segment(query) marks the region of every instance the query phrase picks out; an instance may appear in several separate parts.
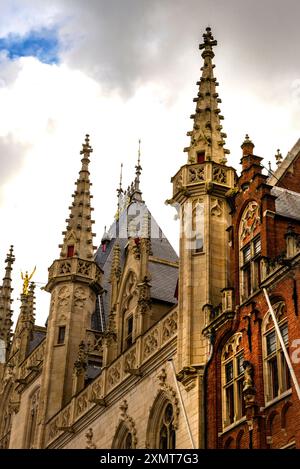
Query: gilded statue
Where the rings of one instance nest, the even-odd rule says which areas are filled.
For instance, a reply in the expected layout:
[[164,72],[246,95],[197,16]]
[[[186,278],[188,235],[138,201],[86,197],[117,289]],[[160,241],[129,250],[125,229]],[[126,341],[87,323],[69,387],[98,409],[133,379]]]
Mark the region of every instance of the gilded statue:
[[24,295],[28,295],[29,291],[29,283],[33,276],[36,270],[36,266],[35,266],[31,274],[29,275],[27,270],[24,275],[22,271],[21,273],[21,277],[23,281],[23,288],[22,292]]

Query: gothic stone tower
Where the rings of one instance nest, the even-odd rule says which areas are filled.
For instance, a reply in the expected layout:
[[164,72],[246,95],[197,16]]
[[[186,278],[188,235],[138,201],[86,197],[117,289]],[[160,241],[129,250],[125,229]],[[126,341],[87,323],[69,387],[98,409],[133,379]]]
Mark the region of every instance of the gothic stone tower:
[[234,187],[235,177],[234,169],[226,165],[226,154],[230,152],[224,148],[226,135],[222,130],[221,120],[223,120],[219,107],[220,100],[216,91],[217,83],[214,77],[212,60],[214,56],[213,47],[217,45],[209,27],[203,35],[204,41],[199,47],[204,61],[197,96],[194,100],[196,107],[195,113],[191,115],[194,129],[186,134],[191,137],[190,147],[184,148],[188,155],[187,165],[182,166],[172,179],[173,187],[173,197],[170,202],[176,204],[179,210],[181,231],[180,238],[179,310],[178,360],[177,364],[178,378],[185,385],[196,376],[201,377],[209,354],[209,340],[202,333],[208,320],[222,308],[232,309],[231,290],[227,289],[229,282],[227,277],[229,257],[228,252],[228,234],[226,230],[230,223],[230,210],[227,199]]
[[86,338],[86,331],[91,327],[91,316],[95,309],[96,295],[100,290],[101,270],[94,260],[93,234],[92,232],[90,184],[88,167],[92,150],[89,143],[89,136],[87,135],[81,151],[82,159],[82,165],[74,194],[66,229],[63,233],[64,239],[61,249],[60,259],[56,260],[49,269],[49,278],[45,289],[51,293],[50,313],[48,318],[46,347],[42,380],[41,391],[39,446],[43,448],[43,428],[46,422],[71,399],[74,385],[74,365],[77,360],[80,347]]

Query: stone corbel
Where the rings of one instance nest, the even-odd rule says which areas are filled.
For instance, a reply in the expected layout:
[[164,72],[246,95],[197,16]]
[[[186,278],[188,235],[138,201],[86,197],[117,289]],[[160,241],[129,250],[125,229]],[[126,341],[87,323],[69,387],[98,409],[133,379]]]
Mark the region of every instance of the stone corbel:
[[198,371],[195,367],[189,366],[185,366],[181,371],[177,373],[176,377],[179,382],[181,382],[184,387],[186,391],[189,391],[195,387],[196,383],[196,379],[198,375]]

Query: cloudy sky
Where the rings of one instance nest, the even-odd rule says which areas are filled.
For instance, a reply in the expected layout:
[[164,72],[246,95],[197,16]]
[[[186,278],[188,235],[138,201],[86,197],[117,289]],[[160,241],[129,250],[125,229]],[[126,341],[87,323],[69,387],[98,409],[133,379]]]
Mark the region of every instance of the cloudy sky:
[[116,191],[120,162],[124,163],[124,186],[128,185],[133,177],[137,153],[138,139],[142,138],[142,187],[145,200],[167,236],[177,248],[177,226],[172,209],[163,204],[171,194],[170,178],[187,159],[182,149],[189,143],[185,133],[193,127],[189,117],[195,106],[192,100],[197,92],[196,82],[200,75],[201,58],[198,46],[206,26],[210,25],[218,42],[215,60],[225,130],[228,135],[226,147],[231,150],[229,163],[238,167],[241,154],[240,146],[247,131],[255,144],[255,152],[273,163],[277,147],[284,156],[300,136],[300,92],[299,30],[300,2],[296,0],[139,0],[0,0],[0,270],[4,272],[4,260],[10,244],[14,244],[16,259],[13,275],[15,320],[19,307],[20,272],[37,267],[37,322],[44,325],[48,312],[49,295],[39,289],[47,281],[47,269],[58,254],[75,180],[80,166],[80,149],[85,133],[90,133],[94,151],[91,164],[97,239],[99,244],[104,225],[110,225],[116,210]]

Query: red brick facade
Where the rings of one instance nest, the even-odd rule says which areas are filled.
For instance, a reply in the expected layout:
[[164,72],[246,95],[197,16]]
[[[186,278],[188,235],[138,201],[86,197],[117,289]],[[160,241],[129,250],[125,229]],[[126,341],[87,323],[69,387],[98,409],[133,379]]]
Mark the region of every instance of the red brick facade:
[[[283,360],[280,349],[273,361],[267,361],[268,347],[275,347],[270,334],[264,334],[264,322],[269,309],[262,288],[266,287],[272,304],[283,304],[282,315],[279,319],[283,325],[287,323],[289,355],[299,383],[300,381],[300,363],[296,363],[300,355],[294,341],[300,338],[300,220],[291,216],[289,210],[284,214],[276,202],[277,197],[268,182],[268,177],[262,174],[261,158],[253,155],[253,145],[248,138],[242,146],[243,150],[241,175],[236,182],[238,191],[228,198],[232,211],[232,226],[228,229],[229,237],[231,268],[230,285],[233,289],[234,316],[217,316],[206,328],[212,338],[213,355],[206,368],[206,429],[207,433],[206,442],[207,448],[274,448],[293,447],[300,448],[300,403],[292,380],[283,362],[280,361],[281,376],[277,368],[279,360]],[[242,403],[236,387],[233,394],[224,390],[231,377],[229,367],[228,376],[222,361],[225,346],[230,338],[240,333],[241,337],[237,353],[243,353],[243,360],[250,362],[252,369],[249,389],[250,395],[246,396],[244,376]],[[300,153],[293,161],[293,171],[284,174],[275,186],[300,192]],[[248,243],[255,216],[259,221],[253,230],[252,239],[261,239],[261,248],[258,241],[255,249],[261,251],[248,262],[260,271],[243,268],[243,256],[250,256],[243,247]],[[253,217],[243,221],[245,210],[250,202],[258,203],[258,208]],[[272,330],[273,322],[268,321],[266,332]],[[277,378],[282,380],[282,389],[278,391],[278,386]],[[275,394],[274,399],[267,396],[269,390]],[[237,416],[234,405],[241,410],[241,415]],[[241,223],[244,223],[245,231],[241,233]],[[234,352],[229,348],[228,357]],[[294,246],[294,252],[287,244]],[[253,212],[257,208],[253,203]],[[229,414],[229,422],[225,420]],[[247,281],[252,283],[250,288]]]

